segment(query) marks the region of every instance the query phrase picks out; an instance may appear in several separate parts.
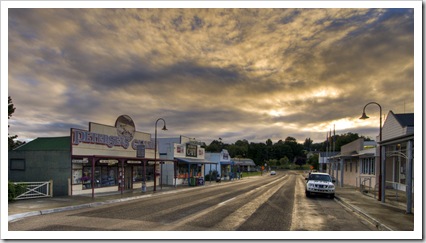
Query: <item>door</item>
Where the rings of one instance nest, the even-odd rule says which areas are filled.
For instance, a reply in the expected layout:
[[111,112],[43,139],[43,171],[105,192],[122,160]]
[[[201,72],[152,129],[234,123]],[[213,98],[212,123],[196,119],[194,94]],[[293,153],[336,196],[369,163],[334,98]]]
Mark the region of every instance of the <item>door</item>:
[[130,189],[134,188],[133,187],[132,179],[133,171],[133,166],[128,166],[124,168],[125,170],[125,188],[124,188],[125,190]]

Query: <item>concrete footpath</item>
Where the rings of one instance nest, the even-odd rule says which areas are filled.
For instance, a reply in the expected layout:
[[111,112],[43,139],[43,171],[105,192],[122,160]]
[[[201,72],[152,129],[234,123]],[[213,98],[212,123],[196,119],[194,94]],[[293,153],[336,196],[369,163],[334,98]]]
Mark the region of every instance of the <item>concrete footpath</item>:
[[399,195],[399,197],[395,197],[393,193],[389,191],[385,198],[385,204],[378,200],[377,196],[370,193],[362,193],[359,188],[349,187],[336,187],[336,194],[335,199],[344,206],[363,217],[375,225],[379,230],[388,231],[414,231],[414,208],[412,208],[412,213],[408,214],[406,212],[406,199],[404,195]]
[[[184,186],[178,186],[176,187],[157,187],[157,191],[153,193],[153,188],[147,188],[147,192],[142,192],[139,190],[134,190],[122,192],[102,193],[96,194],[94,198],[89,195],[55,197],[49,198],[29,199],[12,202],[8,204],[8,221],[12,221],[22,219],[26,217],[78,209],[84,208],[93,207],[154,196],[155,194],[174,193],[181,190],[192,190],[203,186],[192,187]],[[371,195],[359,192],[359,189],[348,187],[343,188],[337,187],[335,199],[338,203],[374,224],[379,230],[402,231],[414,231],[414,214],[406,214],[405,211],[404,197],[400,196],[397,200],[391,197],[387,198],[385,204],[379,201]],[[206,182],[206,186],[212,186],[217,184],[215,182]]]

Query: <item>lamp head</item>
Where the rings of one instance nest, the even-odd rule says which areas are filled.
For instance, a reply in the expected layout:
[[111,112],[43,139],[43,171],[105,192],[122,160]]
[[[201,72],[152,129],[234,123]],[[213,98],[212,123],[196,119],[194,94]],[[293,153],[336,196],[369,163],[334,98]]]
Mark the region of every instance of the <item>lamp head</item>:
[[362,120],[370,118],[366,115],[365,110],[362,114],[362,116],[358,119],[362,119]]
[[162,129],[162,130],[166,131],[164,130],[167,130],[166,125],[164,125]]

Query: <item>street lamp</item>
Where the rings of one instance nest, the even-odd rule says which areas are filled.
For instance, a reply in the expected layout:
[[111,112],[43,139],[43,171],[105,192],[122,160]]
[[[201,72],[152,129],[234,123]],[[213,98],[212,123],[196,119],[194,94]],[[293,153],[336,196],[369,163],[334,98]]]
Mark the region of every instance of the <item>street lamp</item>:
[[162,130],[167,130],[166,125],[166,123],[164,119],[163,118],[159,118],[159,120],[158,118],[155,124],[155,149],[154,154],[155,152],[154,156],[155,160],[154,161],[154,191],[156,191],[156,163],[157,155],[156,157],[157,153],[157,125],[158,121],[162,120],[164,122],[164,126],[163,126]]
[[[379,184],[378,201],[381,201],[382,197],[382,147],[380,143],[379,143]],[[366,115],[365,110],[367,106],[371,104],[375,104],[379,107],[380,111],[380,122],[379,129],[380,127],[379,134],[379,138],[381,143],[382,139],[382,108],[378,103],[374,102],[369,102],[364,106],[362,115],[359,119],[366,119],[370,118]]]

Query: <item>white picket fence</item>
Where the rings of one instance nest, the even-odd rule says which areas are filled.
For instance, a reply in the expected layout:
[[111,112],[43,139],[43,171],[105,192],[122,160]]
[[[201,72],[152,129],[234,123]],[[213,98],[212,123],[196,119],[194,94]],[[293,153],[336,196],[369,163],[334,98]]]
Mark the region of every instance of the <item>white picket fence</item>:
[[53,195],[53,182],[51,179],[50,181],[42,182],[16,182],[13,184],[18,185],[23,185],[26,187],[26,191],[20,195],[18,195],[14,200],[31,199],[35,198],[52,197]]

